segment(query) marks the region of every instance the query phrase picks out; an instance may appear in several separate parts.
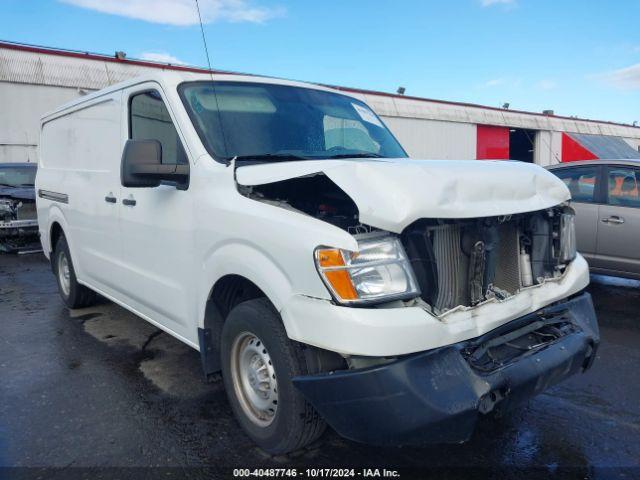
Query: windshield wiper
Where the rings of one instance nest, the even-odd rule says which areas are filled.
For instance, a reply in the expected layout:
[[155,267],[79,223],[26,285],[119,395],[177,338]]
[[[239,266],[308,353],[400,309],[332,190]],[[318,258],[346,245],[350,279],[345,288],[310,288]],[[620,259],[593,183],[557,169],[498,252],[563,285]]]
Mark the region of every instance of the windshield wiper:
[[308,157],[292,154],[276,154],[264,154],[248,155],[238,156],[234,157],[236,161],[258,161],[281,162],[292,161],[307,160],[311,159]]
[[325,157],[331,159],[354,158],[389,158],[379,154],[373,153],[366,153],[362,152],[364,153],[338,154]]
[[325,156],[316,155],[310,156],[304,156],[296,154],[284,153],[261,154],[237,156],[233,158],[237,161],[257,161],[278,162],[295,161],[314,160],[331,159],[354,158],[389,158],[382,155],[370,152],[358,152],[352,153],[337,154]]

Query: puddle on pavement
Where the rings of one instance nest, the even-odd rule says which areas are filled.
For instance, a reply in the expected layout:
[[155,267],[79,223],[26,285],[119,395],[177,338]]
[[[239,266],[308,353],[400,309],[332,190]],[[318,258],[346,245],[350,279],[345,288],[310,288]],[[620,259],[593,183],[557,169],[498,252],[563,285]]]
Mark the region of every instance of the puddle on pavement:
[[164,332],[151,340],[145,350],[154,352],[153,357],[142,361],[140,365],[140,369],[147,379],[151,381],[161,390],[171,395],[183,398],[195,398],[217,389],[216,384],[209,384],[205,382],[198,354],[195,350]]
[[89,308],[69,311],[71,317],[82,322],[85,331],[98,340],[112,347],[127,347],[146,353],[138,365],[141,373],[159,389],[169,395],[182,398],[195,398],[220,388],[217,384],[206,383],[202,372],[198,353],[190,347],[120,307],[109,303]]
[[73,311],[71,316],[82,321],[85,331],[100,341],[113,346],[128,346],[138,349],[142,349],[150,336],[159,330],[143,320],[136,317],[130,314],[114,304],[109,305],[102,305],[88,309],[77,310]]

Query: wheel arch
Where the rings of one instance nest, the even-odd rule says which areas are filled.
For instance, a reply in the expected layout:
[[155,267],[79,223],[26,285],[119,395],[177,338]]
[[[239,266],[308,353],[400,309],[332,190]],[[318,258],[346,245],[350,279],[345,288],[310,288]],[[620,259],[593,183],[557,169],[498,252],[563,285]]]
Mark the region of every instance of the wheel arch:
[[64,235],[64,231],[60,223],[57,220],[52,222],[49,232],[49,243],[48,241],[49,252],[52,252],[60,237]]
[[217,246],[214,251],[205,257],[200,283],[199,302],[198,327],[204,327],[205,311],[210,299],[217,298],[224,311],[224,303],[218,295],[231,294],[228,290],[233,286],[237,287],[256,288],[271,301],[277,311],[281,311],[284,306],[293,294],[292,281],[280,264],[271,256],[258,246],[244,241],[234,241]]
[[48,237],[46,240],[46,245],[48,248],[49,253],[53,252],[57,241],[60,237],[61,234],[64,234],[68,242],[70,242],[69,236],[67,235],[68,229],[68,225],[63,212],[57,205],[51,205],[48,210],[48,227],[46,231]]
[[49,210],[48,223],[48,227],[46,230],[47,237],[43,243],[43,246],[49,251],[45,252],[50,257],[54,250],[57,242],[62,235],[65,237],[76,273],[78,276],[82,270],[77,259],[77,251],[74,244],[73,239],[70,234],[70,229],[65,217],[61,209],[54,205]]
[[208,289],[203,291],[203,299],[198,330],[198,340],[203,368],[206,375],[220,371],[220,339],[224,321],[232,308],[242,302],[257,298],[266,298],[273,306],[275,311],[280,312],[286,301],[292,294],[291,282],[274,260],[254,246],[246,243],[231,243],[218,248],[205,263],[205,278],[204,285],[209,285]]

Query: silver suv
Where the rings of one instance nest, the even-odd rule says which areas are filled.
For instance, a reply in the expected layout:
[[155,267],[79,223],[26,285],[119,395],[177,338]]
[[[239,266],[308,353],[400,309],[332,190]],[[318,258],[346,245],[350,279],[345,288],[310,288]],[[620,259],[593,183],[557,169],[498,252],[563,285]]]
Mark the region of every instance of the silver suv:
[[548,169],[565,182],[571,193],[573,201],[572,205],[576,212],[576,232],[578,249],[588,261],[591,272],[640,279],[640,250],[636,244],[640,231],[640,160],[603,160],[601,161],[582,161],[552,166]]

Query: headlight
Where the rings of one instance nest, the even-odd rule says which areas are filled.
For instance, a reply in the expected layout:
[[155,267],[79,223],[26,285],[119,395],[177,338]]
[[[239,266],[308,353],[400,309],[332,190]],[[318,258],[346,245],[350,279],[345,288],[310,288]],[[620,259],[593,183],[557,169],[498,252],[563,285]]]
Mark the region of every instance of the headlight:
[[575,259],[576,255],[575,217],[574,212],[563,212],[560,217],[560,242],[559,263],[567,263]]
[[358,252],[329,248],[318,248],[315,252],[316,265],[323,280],[337,301],[344,304],[352,304],[415,297],[420,293],[413,273],[399,238],[386,234],[374,234],[358,238]]

